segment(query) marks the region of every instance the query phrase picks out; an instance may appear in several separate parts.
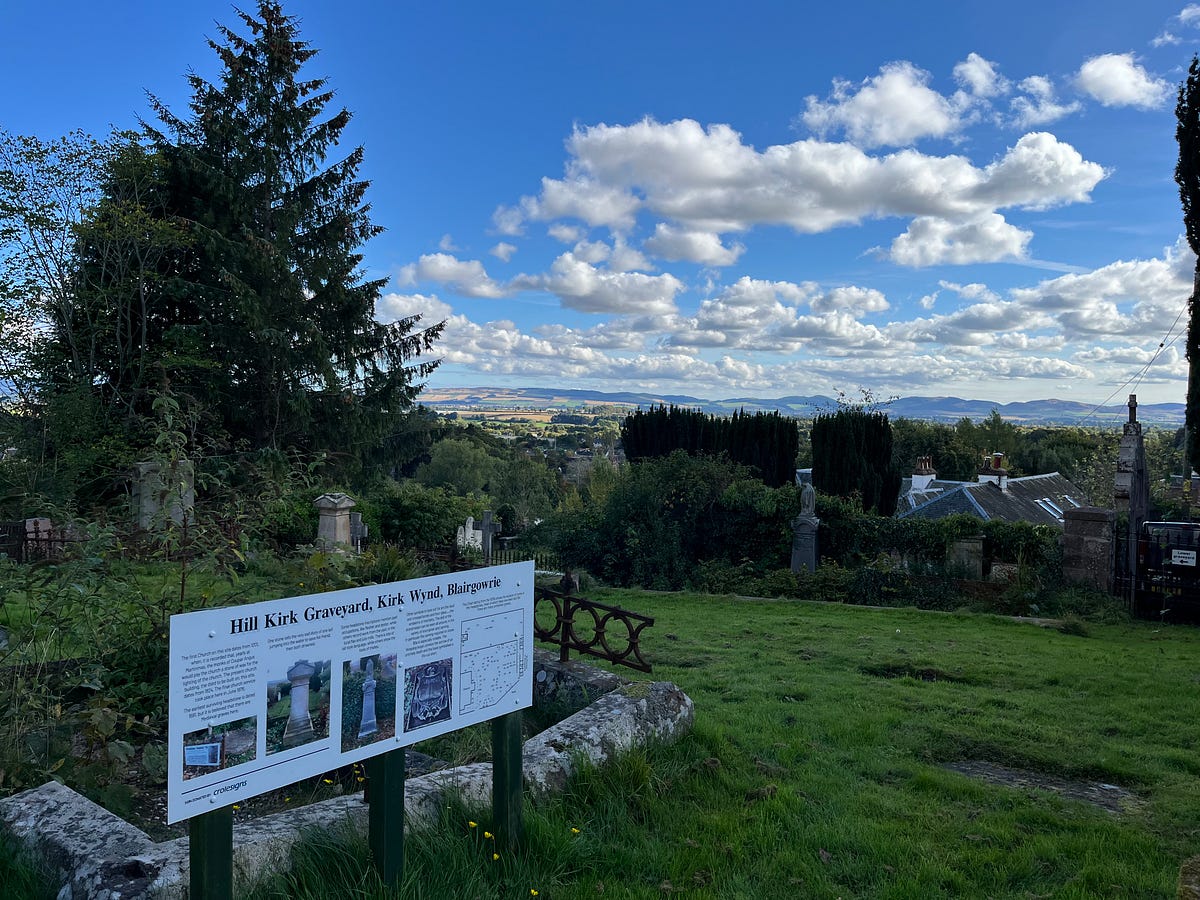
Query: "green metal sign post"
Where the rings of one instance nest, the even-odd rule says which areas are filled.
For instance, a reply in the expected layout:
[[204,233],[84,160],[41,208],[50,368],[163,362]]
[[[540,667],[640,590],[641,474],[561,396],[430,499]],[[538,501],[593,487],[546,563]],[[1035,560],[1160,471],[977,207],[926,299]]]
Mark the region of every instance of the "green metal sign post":
[[401,748],[373,757],[367,761],[369,784],[368,843],[375,869],[386,886],[395,887],[403,877],[405,750]]
[[492,791],[494,826],[498,845],[507,850],[515,849],[524,839],[523,818],[521,712],[517,711],[492,719],[493,779]]
[[193,817],[189,821],[189,852],[190,896],[194,900],[232,900],[233,894],[232,835],[233,811],[231,805]]

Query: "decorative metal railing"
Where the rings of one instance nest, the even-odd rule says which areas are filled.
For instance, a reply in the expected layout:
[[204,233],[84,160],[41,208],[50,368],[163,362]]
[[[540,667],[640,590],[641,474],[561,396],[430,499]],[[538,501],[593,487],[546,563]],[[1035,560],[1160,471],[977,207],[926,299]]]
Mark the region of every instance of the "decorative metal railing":
[[[644,672],[651,673],[651,666],[642,655],[640,641],[641,632],[654,624],[654,618],[598,602],[539,587],[535,589],[535,638],[560,647],[560,661],[567,662],[571,651],[595,657]],[[544,626],[538,622],[538,608],[553,610],[553,624]]]

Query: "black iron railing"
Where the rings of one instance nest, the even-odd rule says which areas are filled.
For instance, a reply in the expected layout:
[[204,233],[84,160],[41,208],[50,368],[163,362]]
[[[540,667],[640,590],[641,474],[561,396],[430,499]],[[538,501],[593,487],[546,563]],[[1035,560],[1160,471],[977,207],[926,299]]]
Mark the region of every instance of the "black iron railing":
[[[641,654],[640,639],[642,631],[654,624],[654,618],[617,607],[539,587],[535,589],[535,638],[560,647],[560,661],[568,662],[570,652],[596,657],[643,672],[651,673],[651,666]],[[543,626],[537,622],[537,609],[549,606],[553,612],[553,625]]]

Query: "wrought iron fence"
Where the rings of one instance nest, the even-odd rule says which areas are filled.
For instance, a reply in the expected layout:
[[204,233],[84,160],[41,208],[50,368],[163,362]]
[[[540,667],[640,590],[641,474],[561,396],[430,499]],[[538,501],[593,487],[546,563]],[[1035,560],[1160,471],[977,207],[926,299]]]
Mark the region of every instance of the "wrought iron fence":
[[[568,662],[570,651],[599,658],[643,672],[651,673],[651,666],[641,654],[640,639],[642,631],[654,624],[654,618],[588,599],[537,587],[535,591],[535,638],[560,647],[560,661]],[[553,609],[553,624],[544,626],[537,621],[539,607]],[[610,628],[614,623],[624,628],[611,635]],[[614,638],[615,648],[610,641],[610,637]]]
[[43,525],[42,521],[35,519],[10,522],[0,522],[0,554],[18,562],[28,562],[47,559],[58,559],[63,556],[68,545],[80,542],[78,538],[69,536],[66,530]]

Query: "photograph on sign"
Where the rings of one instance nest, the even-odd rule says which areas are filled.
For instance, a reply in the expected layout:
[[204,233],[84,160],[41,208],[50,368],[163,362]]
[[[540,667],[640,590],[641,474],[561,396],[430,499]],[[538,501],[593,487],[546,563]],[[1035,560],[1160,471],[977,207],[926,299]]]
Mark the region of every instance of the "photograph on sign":
[[341,716],[341,750],[345,752],[395,737],[397,680],[396,654],[366,656],[343,662]]
[[267,732],[266,753],[271,754],[328,737],[330,706],[330,664],[328,660],[313,662],[301,658],[286,670],[286,678],[273,680],[267,683],[267,697],[277,696],[279,700],[267,709]]
[[449,658],[405,669],[404,731],[408,732],[448,720],[450,716],[453,685],[453,661]]
[[220,609],[205,609],[172,617],[170,629],[168,822],[176,822],[394,749],[532,706],[533,563],[526,562]]

